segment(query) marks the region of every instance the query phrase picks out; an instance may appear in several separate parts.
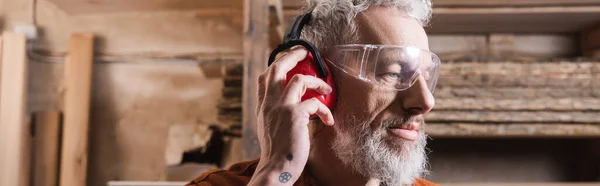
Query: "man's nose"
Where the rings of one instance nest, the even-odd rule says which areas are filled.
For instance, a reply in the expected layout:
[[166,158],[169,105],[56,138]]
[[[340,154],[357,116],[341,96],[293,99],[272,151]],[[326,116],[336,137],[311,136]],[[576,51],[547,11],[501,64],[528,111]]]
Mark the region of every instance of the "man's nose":
[[416,115],[428,113],[435,105],[435,101],[433,96],[427,85],[426,80],[421,76],[419,76],[415,83],[409,88],[401,93],[399,96],[401,96],[403,100],[402,103],[403,109],[408,112]]

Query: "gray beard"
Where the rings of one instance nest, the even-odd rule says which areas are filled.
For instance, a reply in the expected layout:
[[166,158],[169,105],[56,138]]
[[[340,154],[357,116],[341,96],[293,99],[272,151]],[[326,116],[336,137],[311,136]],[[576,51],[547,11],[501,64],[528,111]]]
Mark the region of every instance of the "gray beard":
[[[367,178],[372,178],[377,179],[386,185],[391,186],[412,185],[416,178],[420,177],[427,173],[426,139],[427,138],[422,129],[419,132],[419,139],[416,141],[403,141],[394,145],[383,138],[386,132],[385,128],[370,129],[368,122],[358,123],[353,122],[349,124],[347,121],[359,121],[346,118],[351,120],[348,120],[343,123],[337,123],[334,127],[336,136],[332,142],[332,148],[337,157],[348,167]],[[421,128],[425,127],[421,124]]]

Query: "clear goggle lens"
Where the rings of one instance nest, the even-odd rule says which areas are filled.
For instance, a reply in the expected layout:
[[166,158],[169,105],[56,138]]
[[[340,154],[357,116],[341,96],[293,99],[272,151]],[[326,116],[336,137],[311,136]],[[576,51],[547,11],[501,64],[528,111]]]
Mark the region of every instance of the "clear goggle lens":
[[388,88],[400,91],[408,89],[419,79],[424,80],[429,88],[430,92],[434,92],[438,77],[440,64],[440,59],[434,54],[426,50],[414,47],[406,46],[382,45],[339,45],[332,48],[331,52],[327,59],[331,65],[354,77],[364,81]]

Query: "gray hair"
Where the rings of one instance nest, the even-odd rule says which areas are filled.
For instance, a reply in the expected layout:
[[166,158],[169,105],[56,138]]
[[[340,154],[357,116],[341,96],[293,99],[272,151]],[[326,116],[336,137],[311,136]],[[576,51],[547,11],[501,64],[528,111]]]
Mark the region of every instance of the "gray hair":
[[358,27],[354,18],[361,12],[366,11],[369,7],[382,6],[395,7],[403,11],[409,16],[417,20],[422,26],[426,26],[431,18],[432,8],[431,0],[307,0],[307,8],[315,7],[312,13],[312,18],[309,24],[304,27],[302,33],[303,38],[315,44],[320,51],[325,52],[329,46],[345,44],[352,44],[358,42]]

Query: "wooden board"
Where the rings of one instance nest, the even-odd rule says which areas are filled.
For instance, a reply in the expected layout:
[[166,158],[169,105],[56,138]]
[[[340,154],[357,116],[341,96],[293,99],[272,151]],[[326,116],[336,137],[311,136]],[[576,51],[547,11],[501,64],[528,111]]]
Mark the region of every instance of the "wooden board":
[[451,138],[455,137],[462,138],[466,137],[477,138],[511,138],[520,137],[541,138],[558,137],[562,138],[567,137],[574,137],[578,138],[585,137],[600,137],[600,125],[594,124],[541,124],[531,123],[509,124],[494,124],[472,123],[443,123],[427,122],[425,129],[426,133],[435,138]]
[[[104,13],[85,15],[72,15],[64,11],[48,0],[36,0],[36,25],[45,31],[36,42],[35,49],[53,56],[62,56],[66,54],[70,33],[79,33],[83,32],[94,33],[97,38],[102,38],[97,41],[95,49],[98,56],[124,56],[129,58],[166,57],[179,57],[189,59],[209,54],[219,54],[224,55],[231,54],[242,55],[242,11],[235,9],[193,9],[174,11],[140,12]],[[111,1],[98,2],[84,1],[72,1],[76,4],[83,3],[89,4],[111,2],[126,4],[130,1]],[[184,0],[188,2],[208,3],[213,2],[227,2],[225,1],[208,1]],[[171,2],[171,0],[160,0],[164,2]],[[147,2],[142,0],[136,3]],[[137,4],[131,6],[143,5]]]
[[0,166],[0,185],[25,186],[29,186],[30,152],[30,142],[31,138],[30,131],[30,126],[28,122],[26,110],[27,85],[28,77],[28,61],[26,57],[26,37],[22,34],[7,32],[3,33],[2,61],[0,88]]
[[195,9],[221,9],[228,8],[242,10],[243,0],[202,1],[194,0],[114,0],[92,1],[66,0],[50,0],[56,6],[70,14],[93,14],[106,13],[129,12],[160,11],[186,10]]
[[486,58],[487,54],[487,35],[445,35],[442,34],[438,35],[429,35],[429,44],[430,50],[436,54],[441,60],[446,61],[450,60],[465,61],[474,61]]
[[440,78],[438,83],[438,87],[470,87],[477,88],[488,87],[492,88],[515,87],[533,87],[556,88],[564,87],[577,88],[585,88],[600,87],[600,83],[594,80],[600,77],[597,71],[600,71],[600,63],[594,62],[453,62],[444,62],[440,70]]
[[258,94],[258,77],[266,68],[268,56],[269,41],[268,4],[268,0],[245,0],[244,19],[245,17],[244,36],[244,70],[243,79],[244,83],[243,88],[243,121],[243,133],[244,159],[250,159],[257,158],[260,154],[260,150],[256,134],[256,124],[257,120],[256,113],[258,102],[257,98]]
[[35,130],[34,143],[35,150],[33,180],[33,186],[56,186],[58,183],[58,176],[59,168],[58,170],[60,135],[60,111],[47,111],[45,112],[39,112],[34,114],[34,126]]
[[436,7],[478,7],[483,6],[490,7],[494,7],[529,6],[563,6],[586,5],[600,5],[600,0],[525,0],[527,1],[519,0],[479,0],[475,1],[471,0],[433,0],[433,5]]
[[435,100],[436,102],[434,110],[476,110],[499,111],[534,111],[538,110],[553,111],[594,111],[600,113],[600,98],[579,98],[575,97],[573,98],[550,98],[528,99],[503,99],[481,98],[460,98],[438,99]]
[[573,111],[503,111],[499,112],[495,111],[481,111],[477,110],[465,111],[437,111],[435,110],[429,113],[424,117],[431,122],[461,122],[470,123],[468,122],[477,123],[503,123],[501,122],[510,123],[573,123],[596,124],[600,123],[599,112]]
[[[496,7],[507,6],[563,6],[586,5],[600,5],[600,0],[528,0],[526,1],[520,0],[463,0],[433,0],[433,6],[436,7],[488,7],[492,6]],[[300,8],[305,5],[305,0],[283,0],[283,4],[285,8],[294,9]]]
[[431,26],[425,29],[430,33],[487,33],[491,32],[500,33],[576,33],[587,26],[596,22],[600,21],[600,6],[579,6],[575,7],[513,7],[499,8],[495,7],[485,8],[434,8],[433,13],[433,18],[431,22]]
[[[425,30],[430,34],[470,34],[493,33],[512,33],[527,34],[534,33],[538,34],[573,33],[577,33],[581,30],[600,21],[600,6],[571,6],[567,7],[481,7],[465,8],[445,7],[433,8],[433,13],[431,23]],[[299,14],[299,10],[291,9],[286,9],[284,12],[285,20],[289,21],[295,16]]]
[[89,34],[73,34],[70,41],[68,58],[65,64],[65,80],[66,88],[64,100],[64,118],[63,133],[61,157],[60,186],[86,185],[87,162],[88,154],[88,136],[91,88],[91,83],[93,59],[93,35]]
[[[593,98],[600,98],[600,89],[584,88],[580,89],[576,88],[548,88],[544,87],[536,88],[510,87],[493,88],[489,87],[471,88],[461,88],[437,87],[434,93],[435,98],[478,98],[501,99],[523,99],[546,98],[566,98],[570,97]],[[232,94],[236,94],[232,90]]]
[[577,52],[577,40],[575,35],[567,34],[558,35],[558,34],[550,35],[552,34],[529,34],[525,35],[509,34],[490,34],[488,38],[489,43],[488,44],[489,56],[485,59],[495,61],[513,60],[526,61],[534,61],[547,60],[557,58],[571,58],[578,55]]

